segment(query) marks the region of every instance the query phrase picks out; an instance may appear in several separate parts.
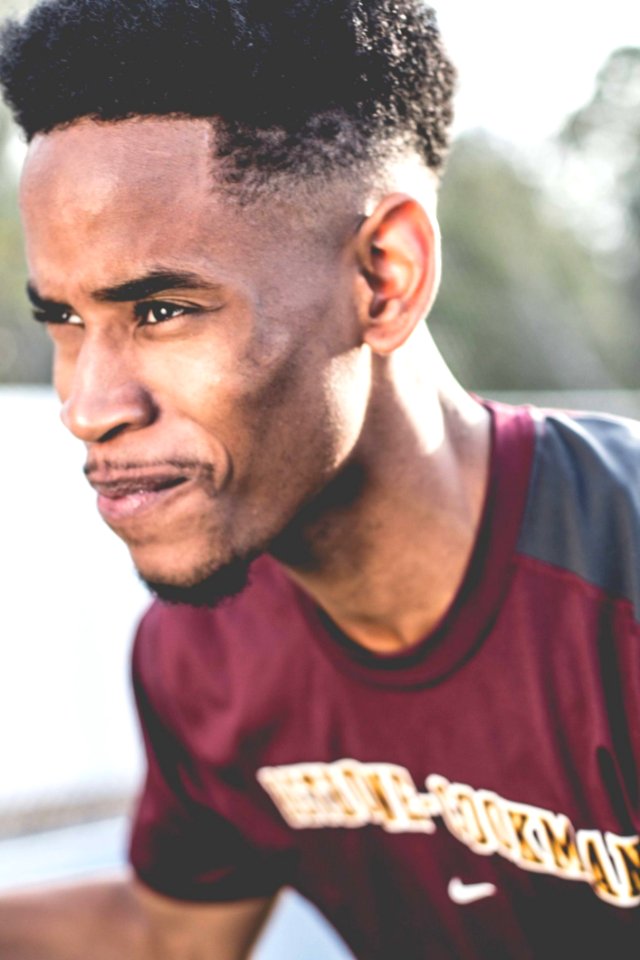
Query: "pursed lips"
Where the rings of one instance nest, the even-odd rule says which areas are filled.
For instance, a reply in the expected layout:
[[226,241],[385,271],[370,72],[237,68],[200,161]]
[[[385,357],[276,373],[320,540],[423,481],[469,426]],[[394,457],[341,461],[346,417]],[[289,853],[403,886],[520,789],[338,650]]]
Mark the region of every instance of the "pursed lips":
[[157,508],[166,506],[193,486],[194,476],[163,467],[152,471],[129,470],[122,472],[114,471],[86,470],[87,478],[98,494],[97,507],[103,519],[112,526],[120,527],[124,522],[133,522]]
[[99,495],[108,499],[115,500],[141,493],[153,493],[172,489],[187,482],[189,478],[183,475],[172,474],[163,472],[150,474],[127,474],[120,476],[110,476],[103,478],[99,476],[89,476],[89,482]]

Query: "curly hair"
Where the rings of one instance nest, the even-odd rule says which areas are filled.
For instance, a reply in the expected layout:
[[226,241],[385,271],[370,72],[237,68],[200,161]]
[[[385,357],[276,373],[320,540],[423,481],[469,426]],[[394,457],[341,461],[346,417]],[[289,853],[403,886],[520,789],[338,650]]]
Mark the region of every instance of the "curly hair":
[[443,48],[433,10],[419,0],[103,0],[42,0],[23,21],[8,20],[0,33],[0,87],[27,139],[82,118],[111,121],[138,116],[180,116],[216,119],[218,156],[226,159],[229,179],[241,182],[249,175],[287,172],[305,176],[375,165],[393,150],[413,149],[434,172],[442,168],[449,144],[455,71]]

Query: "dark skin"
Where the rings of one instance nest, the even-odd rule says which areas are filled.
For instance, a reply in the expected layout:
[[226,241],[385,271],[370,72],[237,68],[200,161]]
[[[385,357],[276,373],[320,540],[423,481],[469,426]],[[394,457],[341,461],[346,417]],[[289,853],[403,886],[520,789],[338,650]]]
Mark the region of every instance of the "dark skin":
[[[104,517],[128,544],[137,567],[147,579],[189,585],[236,557],[271,548],[292,575],[353,639],[374,650],[392,651],[418,641],[446,612],[463,577],[479,523],[485,491],[489,441],[487,414],[451,379],[422,322],[436,294],[439,272],[439,246],[432,179],[409,164],[390,171],[385,190],[338,182],[315,193],[302,190],[241,207],[216,186],[211,125],[204,121],[162,118],[102,124],[87,120],[35,139],[29,151],[21,193],[33,300],[55,343],[55,384],[63,403],[63,421],[86,446],[89,477],[99,488]],[[343,477],[358,477],[352,497],[339,496]]]
[[[359,181],[301,185],[242,208],[226,195],[213,162],[212,124],[182,119],[139,119],[109,125],[86,121],[35,139],[29,151],[21,192],[33,302],[55,343],[55,383],[63,403],[62,420],[86,446],[89,479],[98,487],[103,516],[129,546],[136,565],[145,577],[187,586],[235,557],[269,548],[289,572],[354,640],[375,651],[390,652],[413,644],[433,628],[455,598],[473,547],[486,490],[489,439],[488,414],[454,382],[422,323],[436,295],[439,275],[439,244],[433,180],[415,161],[398,164],[386,172],[385,183],[367,188]],[[167,899],[126,875],[70,888],[19,895],[0,901],[0,952],[18,960],[81,960],[89,950],[96,960],[172,960],[186,956],[199,960],[244,960],[270,906],[263,900],[194,905]]]

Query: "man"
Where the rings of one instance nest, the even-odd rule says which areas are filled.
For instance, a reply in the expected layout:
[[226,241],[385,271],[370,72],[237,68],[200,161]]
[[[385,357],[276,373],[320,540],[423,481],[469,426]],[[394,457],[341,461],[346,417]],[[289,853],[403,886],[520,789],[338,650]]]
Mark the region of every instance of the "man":
[[601,417],[553,415],[483,404],[456,385],[423,324],[437,292],[440,260],[435,196],[448,141],[453,77],[431,12],[419,0],[260,2],[221,0],[50,0],[4,30],[0,79],[30,144],[21,191],[33,307],[55,343],[55,379],[65,424],[87,446],[87,473],[105,521],[126,541],[140,574],[160,598],[142,622],[134,653],[134,683],[148,754],[148,774],[132,828],[132,877],[6,899],[0,907],[0,955],[16,960],[204,958],[235,960],[246,955],[278,889],[292,884],[319,906],[361,958],[541,958],[637,954],[640,854],[638,835],[638,430],[633,424]]

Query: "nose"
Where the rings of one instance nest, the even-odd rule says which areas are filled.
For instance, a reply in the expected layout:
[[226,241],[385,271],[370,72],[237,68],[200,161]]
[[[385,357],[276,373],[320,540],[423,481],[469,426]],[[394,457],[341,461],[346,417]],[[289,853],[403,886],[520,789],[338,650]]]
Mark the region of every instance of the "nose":
[[135,374],[132,363],[117,350],[102,342],[87,340],[78,355],[68,395],[64,400],[61,412],[61,420],[74,436],[86,443],[97,443],[109,440],[124,432],[141,429],[153,422],[157,415],[156,406],[149,391]]

